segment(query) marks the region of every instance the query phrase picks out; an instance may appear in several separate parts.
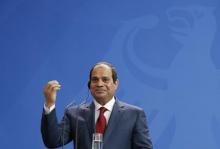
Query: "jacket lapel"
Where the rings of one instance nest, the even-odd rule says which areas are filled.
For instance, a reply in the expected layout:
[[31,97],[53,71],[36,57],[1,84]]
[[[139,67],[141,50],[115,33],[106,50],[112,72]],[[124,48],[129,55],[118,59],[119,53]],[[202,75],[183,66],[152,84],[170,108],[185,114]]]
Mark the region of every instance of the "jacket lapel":
[[123,107],[117,99],[116,101],[111,114],[107,127],[105,131],[104,137],[104,141],[108,139],[110,136],[115,127],[119,124],[120,119],[122,119],[123,111],[122,109]]

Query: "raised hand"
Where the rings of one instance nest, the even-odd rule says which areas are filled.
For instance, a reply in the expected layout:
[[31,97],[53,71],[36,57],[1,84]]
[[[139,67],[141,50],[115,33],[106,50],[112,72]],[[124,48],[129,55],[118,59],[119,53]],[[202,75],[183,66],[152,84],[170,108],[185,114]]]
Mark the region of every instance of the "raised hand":
[[61,86],[57,80],[51,80],[53,81],[49,81],[45,86],[43,91],[45,98],[45,103],[48,108],[54,105],[56,101],[57,91],[60,90]]

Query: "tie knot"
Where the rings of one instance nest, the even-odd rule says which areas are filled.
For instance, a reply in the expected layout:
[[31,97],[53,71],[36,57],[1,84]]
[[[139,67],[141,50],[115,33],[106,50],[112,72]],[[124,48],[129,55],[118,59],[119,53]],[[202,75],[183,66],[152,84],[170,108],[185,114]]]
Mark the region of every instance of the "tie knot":
[[99,111],[100,109],[100,113],[104,114],[105,110],[106,111],[108,110],[104,107],[100,107]]

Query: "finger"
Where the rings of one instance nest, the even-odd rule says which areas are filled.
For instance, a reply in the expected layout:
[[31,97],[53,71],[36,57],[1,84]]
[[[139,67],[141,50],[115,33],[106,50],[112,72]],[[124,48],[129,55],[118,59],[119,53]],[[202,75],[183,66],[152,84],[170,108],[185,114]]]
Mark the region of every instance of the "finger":
[[60,87],[55,87],[51,90],[53,91],[57,91],[61,89]]
[[54,84],[47,84],[46,86],[45,84],[44,90],[44,94],[47,96],[53,92],[59,90],[60,90],[61,86],[62,85]]
[[58,84],[60,83],[56,80],[52,80],[47,83],[49,84]]
[[54,80],[50,81],[49,81],[46,86],[45,89],[47,90],[51,90],[51,88],[56,87],[54,86],[60,85],[58,81]]
[[47,89],[48,92],[51,92],[59,90],[61,87],[61,85],[53,84],[54,85],[50,85]]

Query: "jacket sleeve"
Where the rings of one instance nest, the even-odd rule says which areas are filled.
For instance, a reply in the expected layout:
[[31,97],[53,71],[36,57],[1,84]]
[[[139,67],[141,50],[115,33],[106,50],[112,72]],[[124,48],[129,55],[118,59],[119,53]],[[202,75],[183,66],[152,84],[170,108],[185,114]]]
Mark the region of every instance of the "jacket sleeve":
[[61,123],[58,123],[58,122],[56,114],[56,110],[54,109],[51,113],[47,114],[46,115],[44,110],[42,114],[41,125],[41,132],[44,144],[49,148],[54,148],[59,147],[68,143],[72,140],[72,139],[70,131],[70,123],[67,114],[65,113]]
[[132,141],[133,141],[132,143],[133,149],[153,149],[153,147],[149,132],[149,129],[147,125],[146,116],[143,110],[138,110],[138,114],[135,125],[132,137]]

